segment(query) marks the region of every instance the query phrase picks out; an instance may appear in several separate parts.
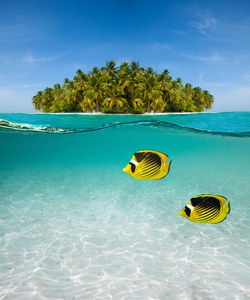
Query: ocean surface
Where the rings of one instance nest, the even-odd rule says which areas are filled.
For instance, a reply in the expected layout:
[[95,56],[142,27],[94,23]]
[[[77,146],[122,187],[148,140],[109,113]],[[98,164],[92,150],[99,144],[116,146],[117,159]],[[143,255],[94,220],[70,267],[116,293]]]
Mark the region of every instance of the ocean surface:
[[[172,114],[166,115],[90,115],[68,114],[0,114],[0,299],[103,299],[180,300],[250,299],[250,112],[231,113]],[[201,224],[191,222],[178,214],[191,197],[201,194],[212,194],[225,196],[231,202],[231,212],[223,222],[218,224]],[[134,179],[122,171],[136,151],[146,149],[156,150],[167,154],[172,161],[170,172],[164,179],[155,181],[142,181]]]

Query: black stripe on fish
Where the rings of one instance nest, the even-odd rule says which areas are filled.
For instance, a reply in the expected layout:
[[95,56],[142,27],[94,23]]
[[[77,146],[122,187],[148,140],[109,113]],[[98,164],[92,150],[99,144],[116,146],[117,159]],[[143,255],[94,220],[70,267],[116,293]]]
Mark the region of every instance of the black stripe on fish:
[[157,174],[159,170],[155,169],[153,169],[153,170],[146,173],[144,173],[140,176],[143,177],[151,177]]
[[142,178],[147,177],[151,177],[157,174],[159,172],[157,170],[155,171],[144,173],[142,173],[141,176]]
[[140,163],[141,168],[145,168],[144,169],[149,167],[150,165],[155,164],[154,160],[150,159],[148,159]]
[[199,216],[199,214],[196,218],[196,220],[212,220],[216,218],[219,214],[219,213],[218,211],[214,211],[216,212],[210,214]]
[[206,197],[193,198],[191,200],[192,205],[195,207],[205,209],[211,207],[215,207],[220,208],[220,201],[217,199],[213,197],[205,196]]
[[154,153],[148,153],[150,154],[149,157],[154,160],[157,165],[161,166],[161,158],[159,157],[160,156]]
[[141,170],[145,171],[146,173],[146,171],[151,169],[154,168],[159,168],[157,169],[161,168],[154,162],[150,162],[150,163],[144,166],[144,163],[141,167],[140,165],[141,169]]
[[200,195],[202,196],[191,198],[192,207],[193,205],[194,207],[201,203],[201,202],[204,203],[204,201],[219,201],[216,197],[212,196],[206,196]]
[[208,210],[202,211],[204,210],[199,210],[195,209],[195,210],[199,217],[203,217],[204,215],[204,217],[210,215],[216,214],[220,212],[221,211],[216,208],[213,208]]
[[144,167],[143,165],[141,168],[143,175],[145,174],[149,174],[150,173],[155,172],[155,173],[159,171],[160,167],[154,162],[151,163]]
[[210,199],[214,199],[213,197],[205,196],[199,196],[201,197],[196,197],[191,199],[192,206],[194,206],[194,207],[201,203],[201,202],[208,201]]
[[191,209],[186,206],[185,205],[185,209],[184,210],[187,216],[190,217],[191,211]]
[[148,153],[146,152],[137,152],[135,153],[134,154],[134,155],[136,159],[136,160],[138,163],[142,161]]
[[206,201],[202,201],[197,205],[197,209],[203,209],[214,208],[220,210],[221,205],[219,200],[218,200],[214,198],[210,197],[206,199],[204,200]]
[[203,217],[211,215],[218,214],[220,213],[220,209],[216,208],[212,208],[205,210],[197,210],[195,207],[195,210],[196,212],[199,217]]
[[214,201],[210,200],[208,201],[204,202],[206,203],[201,203],[195,207],[198,210],[204,210],[216,208],[214,209],[220,209],[221,205],[219,201]]
[[195,209],[197,216],[197,220],[202,220],[206,219],[207,220],[211,220],[217,217],[220,213],[220,209],[213,207],[215,208],[212,208],[208,210],[203,211],[201,210],[196,210],[196,207]]
[[154,171],[158,172],[160,169],[157,165],[150,165],[149,167],[145,168],[141,168],[141,173],[143,174],[152,173],[150,172]]
[[193,207],[197,206],[204,198],[205,197],[197,197],[195,198],[191,198],[191,203]]
[[161,158],[156,154],[149,153],[142,162],[141,165],[143,168],[145,165],[145,168],[148,164],[153,163],[159,166],[160,168],[161,164]]
[[221,206],[220,202],[217,198],[209,196],[205,196],[203,197],[193,198],[192,197],[191,202],[195,208],[195,211],[197,215],[196,219],[199,220],[211,220],[215,218],[219,215]]
[[136,168],[135,164],[134,164],[131,162],[128,163],[131,165],[131,170],[133,174],[135,172],[135,168]]

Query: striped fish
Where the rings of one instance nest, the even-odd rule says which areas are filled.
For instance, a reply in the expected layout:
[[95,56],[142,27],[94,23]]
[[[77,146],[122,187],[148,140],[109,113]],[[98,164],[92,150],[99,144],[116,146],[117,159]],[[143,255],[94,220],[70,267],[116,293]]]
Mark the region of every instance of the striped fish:
[[210,195],[204,194],[206,195],[199,195],[194,197],[190,199],[188,203],[179,213],[182,216],[188,219],[193,222],[202,223],[218,223],[223,221],[227,216],[230,212],[230,203],[225,197],[216,195]]
[[151,150],[143,150],[135,152],[129,164],[122,170],[131,176],[137,179],[144,180],[155,180],[164,178],[169,172],[171,161],[167,162],[168,156],[160,152],[155,151]]

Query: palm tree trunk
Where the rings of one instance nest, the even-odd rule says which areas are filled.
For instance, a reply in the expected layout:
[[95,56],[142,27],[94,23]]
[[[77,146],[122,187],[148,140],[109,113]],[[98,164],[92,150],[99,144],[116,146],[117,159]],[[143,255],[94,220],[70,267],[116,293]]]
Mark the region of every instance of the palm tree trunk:
[[97,98],[96,102],[96,106],[95,111],[98,112],[99,112],[99,100]]
[[148,113],[151,112],[150,105],[150,99],[148,99],[147,104],[147,111]]

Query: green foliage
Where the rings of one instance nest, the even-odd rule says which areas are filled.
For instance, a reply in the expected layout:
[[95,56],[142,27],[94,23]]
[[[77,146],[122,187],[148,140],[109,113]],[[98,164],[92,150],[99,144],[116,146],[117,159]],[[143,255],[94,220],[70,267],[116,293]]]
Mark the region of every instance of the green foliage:
[[32,103],[35,109],[45,112],[97,112],[99,111],[107,113],[136,113],[155,112],[196,112],[211,109],[214,102],[214,98],[207,90],[203,90],[199,87],[192,87],[190,83],[183,84],[180,78],[173,80],[167,69],[158,75],[152,68],[143,69],[139,63],[132,61],[131,63],[123,62],[118,68],[115,61],[111,60],[106,62],[105,66],[101,68],[94,67],[90,73],[86,74],[78,69],[73,80],[65,79],[63,85],[55,84],[53,88],[47,88],[43,91],[39,91],[32,99]]

